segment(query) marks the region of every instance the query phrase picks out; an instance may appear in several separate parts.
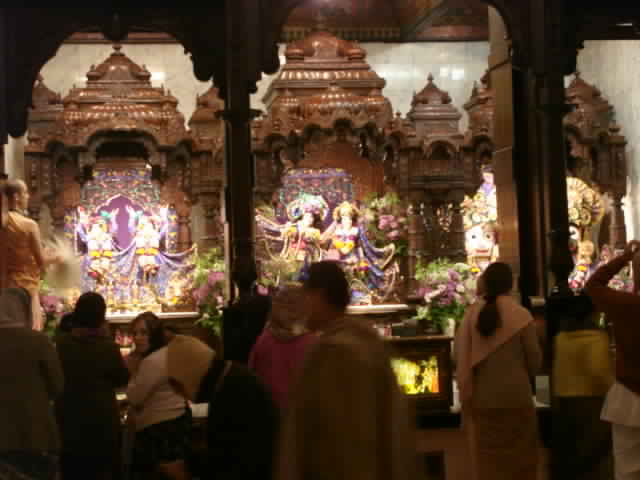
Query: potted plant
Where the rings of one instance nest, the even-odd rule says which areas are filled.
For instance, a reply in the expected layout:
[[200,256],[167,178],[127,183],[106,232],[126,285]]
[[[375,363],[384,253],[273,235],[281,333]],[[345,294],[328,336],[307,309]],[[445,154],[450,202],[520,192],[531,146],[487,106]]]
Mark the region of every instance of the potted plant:
[[464,316],[466,308],[476,300],[476,277],[473,273],[471,267],[463,263],[454,263],[444,259],[439,259],[426,265],[419,264],[416,270],[415,277],[420,286],[418,294],[424,301],[424,305],[418,307],[416,316],[412,318],[418,321],[428,333],[437,334],[446,334],[451,337]]

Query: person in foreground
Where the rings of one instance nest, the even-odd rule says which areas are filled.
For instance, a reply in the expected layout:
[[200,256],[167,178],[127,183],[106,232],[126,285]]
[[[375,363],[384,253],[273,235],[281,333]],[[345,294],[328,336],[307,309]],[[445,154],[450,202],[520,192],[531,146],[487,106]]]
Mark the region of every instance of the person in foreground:
[[70,334],[62,335],[56,342],[66,381],[64,392],[56,403],[56,413],[62,436],[61,468],[63,480],[84,479],[109,480],[119,473],[120,457],[120,422],[115,390],[126,386],[129,379],[129,372],[117,346],[109,334],[106,322],[106,303],[101,295],[90,292],[83,294],[77,301],[73,314],[73,326]]
[[323,332],[308,354],[297,383],[293,389],[284,422],[276,472],[278,480],[313,480],[317,479],[348,480],[370,479],[403,480],[414,478],[416,457],[415,434],[415,420],[410,413],[407,400],[401,391],[391,365],[391,355],[385,343],[373,328],[344,317],[350,298],[350,289],[344,273],[336,262],[321,262],[310,265],[305,287],[310,314],[308,325],[310,330]]
[[510,267],[503,263],[493,263],[485,271],[480,279],[480,292],[483,296],[468,309],[461,325],[456,334],[454,346],[457,369],[457,379],[461,398],[463,426],[469,441],[474,476],[475,480],[533,480],[537,478],[539,447],[537,420],[532,389],[532,379],[542,366],[542,354],[532,315],[510,295],[513,287],[513,275]]
[[168,370],[169,380],[176,392],[193,403],[209,403],[207,426],[207,454],[201,465],[194,466],[194,476],[204,479],[231,480],[267,480],[272,477],[273,449],[278,422],[277,410],[266,387],[244,366],[221,358],[205,344],[196,338],[182,335],[175,335],[168,345]]
[[60,262],[62,258],[56,253],[42,249],[40,230],[38,224],[26,216],[22,212],[26,211],[29,203],[29,192],[26,184],[21,180],[7,182],[4,188],[4,192],[8,198],[9,210],[6,229],[0,229],[0,244],[3,245],[1,255],[5,254],[8,286],[26,289],[30,295],[32,304],[31,309],[31,327],[37,330],[42,330],[44,326],[39,294],[40,282],[42,275],[48,266]]
[[560,323],[560,331],[554,339],[554,357],[552,377],[553,407],[553,463],[557,478],[592,479],[611,478],[611,426],[599,418],[606,394],[613,383],[613,374],[610,357],[610,343],[608,333],[597,326],[598,313],[587,295],[581,294],[566,301],[567,308]]
[[56,460],[60,447],[57,427],[50,404],[63,392],[63,374],[55,349],[43,333],[32,331],[28,328],[31,322],[31,300],[26,289],[9,289],[0,290],[0,478],[32,480],[54,479]]
[[190,408],[184,399],[175,393],[169,383],[167,361],[168,347],[163,323],[153,312],[146,312],[139,315],[133,322],[134,339],[136,347],[136,355],[141,355],[141,359],[135,375],[128,385],[127,396],[132,408],[131,416],[136,432],[133,453],[133,469],[141,474],[143,478],[154,478],[159,474],[164,478],[181,480],[190,478],[186,463],[190,450],[192,418]]
[[627,246],[623,253],[613,260],[598,269],[587,282],[585,290],[599,310],[605,313],[608,322],[613,323],[613,334],[616,346],[615,371],[615,382],[609,391],[600,417],[612,425],[615,480],[640,479],[640,351],[638,347],[640,343],[640,296],[633,293],[617,291],[608,286],[610,280],[632,261],[637,265],[640,252],[640,242],[632,241]]
[[267,325],[252,350],[249,359],[249,365],[270,389],[277,404],[282,411],[286,408],[290,386],[302,367],[304,356],[315,340],[317,336],[306,329],[304,323],[306,315],[304,305],[303,289],[298,286],[292,286],[279,291],[272,302],[272,308]]

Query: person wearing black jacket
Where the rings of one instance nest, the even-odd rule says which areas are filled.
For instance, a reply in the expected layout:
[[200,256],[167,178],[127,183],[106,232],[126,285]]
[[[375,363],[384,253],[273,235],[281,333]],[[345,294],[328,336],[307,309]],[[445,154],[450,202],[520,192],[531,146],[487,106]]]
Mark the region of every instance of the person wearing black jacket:
[[194,337],[176,335],[168,344],[168,373],[170,381],[177,393],[195,403],[209,403],[207,426],[207,453],[203,463],[195,466],[194,474],[202,478],[215,478],[219,480],[268,480],[272,478],[274,447],[279,419],[277,409],[268,390],[255,375],[242,365],[216,356],[216,352]]
[[268,315],[271,309],[271,301],[270,297],[257,293],[255,286],[257,274],[254,262],[242,258],[238,258],[233,268],[232,279],[238,288],[238,297],[235,303],[223,310],[223,331],[224,353],[225,358],[247,366],[250,353],[259,336],[262,332],[266,323]]

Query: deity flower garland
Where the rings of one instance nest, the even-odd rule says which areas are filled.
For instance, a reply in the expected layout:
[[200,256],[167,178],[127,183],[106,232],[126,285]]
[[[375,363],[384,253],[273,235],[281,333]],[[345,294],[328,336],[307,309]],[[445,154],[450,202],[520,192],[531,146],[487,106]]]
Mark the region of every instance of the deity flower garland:
[[225,265],[223,255],[219,248],[213,248],[203,255],[199,255],[195,261],[194,285],[193,296],[201,316],[196,323],[211,330],[219,336],[221,333],[223,310],[225,303]]
[[415,319],[425,321],[428,325],[442,332],[446,326],[449,319],[455,320],[456,325],[460,323],[467,307],[474,303],[476,299],[476,282],[477,278],[472,271],[471,267],[463,263],[454,263],[444,259],[438,259],[425,266],[421,264],[417,266],[415,277],[420,286],[418,293],[424,299],[425,305],[418,308]]
[[367,199],[363,202],[366,207],[363,212],[365,222],[367,223],[367,233],[375,245],[388,245],[390,242],[395,244],[395,248],[396,256],[401,256],[405,254],[408,248],[408,221],[406,216],[406,212],[398,196],[394,193],[388,193],[381,197],[373,196]]

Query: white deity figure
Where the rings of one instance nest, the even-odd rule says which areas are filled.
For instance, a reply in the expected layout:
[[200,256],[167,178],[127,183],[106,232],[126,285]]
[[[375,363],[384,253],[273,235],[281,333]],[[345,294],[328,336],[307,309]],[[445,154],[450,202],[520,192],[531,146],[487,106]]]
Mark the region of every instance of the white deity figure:
[[469,265],[480,272],[485,270],[488,265],[494,262],[498,259],[499,253],[497,238],[497,233],[493,223],[480,223],[473,226],[466,230],[465,234],[466,238],[466,246]]
[[143,283],[147,283],[149,277],[157,273],[159,266],[157,258],[160,253],[160,247],[163,236],[166,234],[166,227],[168,224],[168,208],[165,206],[161,207],[159,216],[152,216],[143,212],[135,211],[131,206],[127,206],[127,211],[129,215],[129,224],[131,229],[137,218],[133,240],[134,244],[136,259],[140,274],[138,276]]
[[493,171],[489,165],[482,168],[483,183],[472,198],[466,198],[463,203],[464,220],[466,247],[469,265],[478,273],[483,271],[491,263],[498,259],[498,241],[496,225],[497,221],[497,197]]

